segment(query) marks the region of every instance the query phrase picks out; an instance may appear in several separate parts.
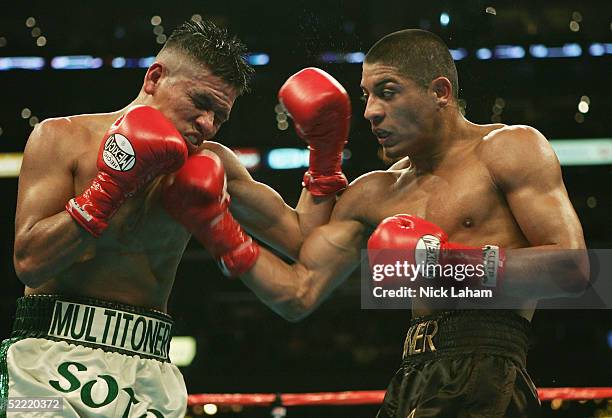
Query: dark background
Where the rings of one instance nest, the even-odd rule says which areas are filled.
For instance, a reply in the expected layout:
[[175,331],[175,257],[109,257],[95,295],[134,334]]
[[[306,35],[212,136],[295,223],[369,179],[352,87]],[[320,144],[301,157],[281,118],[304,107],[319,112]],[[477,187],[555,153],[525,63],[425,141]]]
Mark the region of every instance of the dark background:
[[[257,67],[251,93],[237,100],[231,119],[218,134],[217,140],[232,147],[256,147],[263,150],[275,147],[301,146],[292,130],[279,131],[275,118],[276,92],[287,77],[305,66],[318,66],[330,72],[348,89],[354,110],[349,147],[353,154],[344,167],[350,180],[370,170],[385,168],[377,153],[377,145],[360,113],[360,64],[327,64],[318,58],[325,51],[366,51],[380,36],[407,27],[423,27],[440,35],[451,48],[466,48],[469,57],[457,62],[461,98],[466,102],[466,116],[475,123],[490,123],[496,98],[504,98],[505,106],[499,117],[503,123],[534,125],[549,139],[611,138],[611,55],[593,57],[587,52],[591,42],[612,43],[612,5],[602,1],[487,2],[474,0],[460,2],[442,1],[418,2],[380,0],[284,2],[243,1],[105,2],[0,2],[0,35],[7,43],[0,48],[0,57],[17,56],[95,55],[104,58],[105,66],[96,70],[0,71],[0,152],[22,152],[32,126],[20,114],[26,106],[39,119],[72,114],[113,111],[129,103],[139,91],[145,69],[113,69],[109,64],[113,56],[142,57],[154,55],[159,48],[150,20],[153,15],[160,15],[166,36],[179,23],[197,13],[227,27],[247,44],[250,51],[268,53],[270,64]],[[351,278],[314,314],[299,324],[287,323],[264,307],[241,283],[224,279],[201,247],[192,241],[181,264],[168,310],[177,319],[177,334],[195,336],[199,350],[191,366],[183,369],[189,392],[273,392],[384,389],[398,365],[409,316],[407,311],[361,311],[358,274]],[[539,311],[535,314],[528,370],[538,387],[612,385],[612,318],[609,310]],[[563,167],[564,179],[590,248],[611,248],[611,165]],[[1,273],[4,281],[0,295],[0,339],[9,335],[15,300],[23,289],[12,268],[12,250],[17,178],[0,178]],[[477,60],[473,52],[482,46],[543,44],[557,47],[572,41],[583,46],[581,58],[538,59],[488,60]],[[277,189],[292,206],[298,199],[302,170],[274,171],[262,167],[253,176]],[[287,416],[374,416],[376,406],[344,409],[295,408]],[[546,416],[590,416],[607,407],[606,402],[565,405],[554,411],[545,403]],[[25,23],[31,15],[48,43],[40,48]],[[590,111],[577,121],[577,105],[583,94],[590,98]],[[441,12],[450,13],[450,24],[443,28],[439,18]],[[267,411],[248,410],[240,416],[266,416]],[[568,28],[572,19],[579,20],[580,31],[574,32]],[[488,5],[496,8],[496,15],[484,12]]]

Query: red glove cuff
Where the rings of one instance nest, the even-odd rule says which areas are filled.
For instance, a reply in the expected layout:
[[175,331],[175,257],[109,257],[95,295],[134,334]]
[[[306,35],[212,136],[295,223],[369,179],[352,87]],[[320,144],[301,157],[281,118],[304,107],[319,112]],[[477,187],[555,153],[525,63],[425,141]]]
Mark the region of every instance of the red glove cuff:
[[[259,252],[259,246],[244,231],[240,225],[233,217],[229,211],[229,196],[227,196],[219,206],[220,214],[211,220],[205,221],[202,219],[197,223],[193,225],[190,229],[197,232],[193,235],[202,243],[217,261],[224,275],[231,277],[239,276],[252,268],[258,258]],[[196,229],[198,223],[200,228]]]
[[225,276],[230,277],[234,277],[239,276],[249,271],[253,266],[257,260],[260,250],[259,245],[250,239],[239,247],[221,256],[218,260],[219,266]]
[[85,199],[81,196],[70,199],[65,207],[66,210],[79,225],[96,238],[100,236],[105,229],[107,228],[108,224],[105,220],[96,218],[83,207]]
[[348,181],[344,174],[340,172],[330,176],[314,176],[309,169],[304,175],[302,185],[314,196],[327,196],[335,194],[344,189],[348,186]]

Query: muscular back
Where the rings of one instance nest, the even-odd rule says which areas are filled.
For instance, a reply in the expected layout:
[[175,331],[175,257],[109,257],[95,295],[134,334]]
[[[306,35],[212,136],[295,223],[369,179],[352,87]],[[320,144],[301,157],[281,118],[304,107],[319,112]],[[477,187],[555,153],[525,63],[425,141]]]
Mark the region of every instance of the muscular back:
[[[111,220],[109,227],[98,240],[90,240],[78,260],[36,288],[26,287],[26,294],[56,293],[94,297],[164,310],[174,279],[177,266],[189,238],[187,231],[170,219],[161,206],[159,194],[162,179],[158,178],[142,191],[126,201]],[[16,222],[16,259],[20,236],[48,217],[61,216],[65,203],[73,196],[81,194],[89,185],[97,172],[96,165],[97,153],[105,132],[119,114],[82,115],[46,121],[30,137],[24,158],[24,166],[20,178],[19,195]]]

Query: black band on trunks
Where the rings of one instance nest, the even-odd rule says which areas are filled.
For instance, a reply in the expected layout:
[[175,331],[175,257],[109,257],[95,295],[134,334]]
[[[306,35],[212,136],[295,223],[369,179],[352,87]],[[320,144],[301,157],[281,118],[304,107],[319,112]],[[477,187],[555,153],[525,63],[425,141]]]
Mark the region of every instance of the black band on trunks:
[[461,355],[477,353],[487,353],[510,358],[525,368],[530,328],[530,322],[513,312],[500,310],[456,310],[446,311],[431,315],[415,318],[411,322],[404,344],[403,361],[412,364],[452,355]]
[[54,295],[31,295],[17,299],[17,309],[11,338],[42,338],[95,348],[99,348],[106,351],[139,356],[166,362],[168,357],[173,321],[169,315],[158,311],[107,301],[81,297]]

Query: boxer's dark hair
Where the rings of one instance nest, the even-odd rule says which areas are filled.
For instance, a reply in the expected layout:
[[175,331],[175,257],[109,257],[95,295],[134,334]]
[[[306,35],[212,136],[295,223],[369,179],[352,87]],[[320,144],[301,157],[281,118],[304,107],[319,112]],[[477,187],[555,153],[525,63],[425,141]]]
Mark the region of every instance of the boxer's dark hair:
[[255,70],[246,62],[246,47],[236,36],[230,35],[226,29],[220,27],[209,21],[189,21],[183,23],[174,30],[166,42],[163,49],[171,49],[178,48],[197,61],[206,65],[212,73],[235,88],[241,94],[248,91],[250,79]]
[[381,63],[394,66],[404,75],[427,89],[433,79],[442,76],[448,78],[452,86],[453,96],[456,100],[458,96],[458,79],[456,67],[447,45],[436,35],[428,31],[417,29],[405,29],[387,35],[374,44],[367,53],[365,59],[365,63]]

